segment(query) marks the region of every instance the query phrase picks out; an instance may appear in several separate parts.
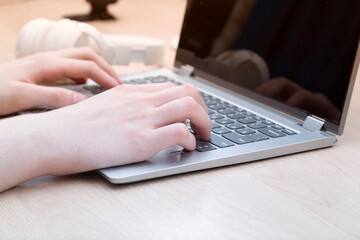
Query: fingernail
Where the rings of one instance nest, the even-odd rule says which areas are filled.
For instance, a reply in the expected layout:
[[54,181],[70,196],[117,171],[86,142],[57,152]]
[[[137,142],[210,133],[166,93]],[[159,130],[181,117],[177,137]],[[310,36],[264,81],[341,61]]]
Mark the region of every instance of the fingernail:
[[116,76],[116,81],[121,84],[123,84],[123,83],[118,76],[117,78]]
[[87,96],[85,96],[81,94],[73,94],[73,104],[77,103],[87,98],[85,97]]

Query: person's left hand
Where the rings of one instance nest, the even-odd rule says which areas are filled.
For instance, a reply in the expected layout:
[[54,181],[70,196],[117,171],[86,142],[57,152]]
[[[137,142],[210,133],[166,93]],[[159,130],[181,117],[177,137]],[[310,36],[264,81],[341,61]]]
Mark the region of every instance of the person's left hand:
[[11,62],[0,65],[0,115],[4,115],[42,105],[54,107],[62,107],[76,103],[86,98],[83,94],[66,89],[57,87],[43,86],[36,84],[54,82],[64,77],[68,77],[78,83],[85,83],[87,78],[90,78],[102,86],[108,89],[121,84],[120,80],[113,69],[99,56],[94,51],[89,48],[75,48],[51,52],[44,52],[18,59]]

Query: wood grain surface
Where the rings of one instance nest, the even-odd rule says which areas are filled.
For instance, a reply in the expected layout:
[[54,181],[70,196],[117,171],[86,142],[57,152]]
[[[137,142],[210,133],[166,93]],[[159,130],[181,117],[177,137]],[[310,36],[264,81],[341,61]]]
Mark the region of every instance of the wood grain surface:
[[[62,177],[45,176],[28,182],[0,194],[0,239],[360,239],[360,87],[358,82],[355,89],[344,134],[340,137],[337,145],[333,147],[260,161],[125,185],[112,185],[94,172]],[[111,22],[93,22],[93,26],[105,33],[132,34],[162,38],[166,43],[166,55],[163,66],[171,67],[175,53],[170,46],[170,40],[179,33],[186,3],[184,0],[121,0],[109,9],[119,20]],[[14,59],[14,50],[18,31],[27,21],[39,17],[44,17],[56,20],[65,14],[84,13],[89,8],[83,0],[36,0],[20,1],[0,0],[0,63]],[[133,63],[131,66],[117,68],[119,74],[155,68]]]

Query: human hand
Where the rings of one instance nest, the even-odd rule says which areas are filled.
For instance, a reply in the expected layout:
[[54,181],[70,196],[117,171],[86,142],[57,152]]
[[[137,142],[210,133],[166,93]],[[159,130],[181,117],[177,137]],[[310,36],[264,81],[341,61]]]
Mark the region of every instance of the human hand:
[[11,62],[0,65],[0,115],[4,115],[42,105],[54,107],[62,107],[76,103],[86,98],[86,96],[77,92],[62,88],[37,85],[43,83],[50,83],[65,77],[71,78],[78,83],[84,83],[88,77],[93,79],[97,83],[106,88],[112,88],[122,83],[113,69],[99,56],[95,52],[89,48],[72,48],[74,49],[58,50],[60,51],[39,53],[34,55],[21,58]]
[[195,137],[188,130],[184,122],[189,119],[198,137],[204,140],[210,140],[211,121],[208,115],[208,110],[199,93],[193,85],[176,86],[170,83],[141,85],[121,85],[74,105],[44,113],[33,115],[28,119],[27,126],[36,130],[37,141],[43,144],[41,156],[36,159],[46,159],[42,164],[43,174],[63,175],[146,160],[165,148],[178,144],[188,150],[194,150],[196,145]]

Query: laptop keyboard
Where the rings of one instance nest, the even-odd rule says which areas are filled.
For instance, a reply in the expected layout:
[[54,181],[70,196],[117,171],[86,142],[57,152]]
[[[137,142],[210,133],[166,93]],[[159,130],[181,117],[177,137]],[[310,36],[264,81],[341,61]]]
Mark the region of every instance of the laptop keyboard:
[[[249,111],[236,106],[205,92],[200,91],[201,96],[203,99],[209,110],[209,115],[212,121],[211,139],[208,143],[197,138],[196,150],[203,152],[223,148],[231,147],[237,145],[268,140],[274,138],[279,138],[297,134],[297,133],[281,125],[275,123],[270,120],[255,114]],[[181,85],[181,83],[165,76],[151,76],[153,77],[139,78],[126,80],[122,81],[127,84],[144,84],[168,82],[172,82],[177,85]],[[99,86],[84,86],[84,88],[94,94],[98,94],[106,90]],[[187,126],[190,131],[195,134],[190,126],[190,122],[187,120]]]

